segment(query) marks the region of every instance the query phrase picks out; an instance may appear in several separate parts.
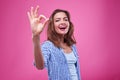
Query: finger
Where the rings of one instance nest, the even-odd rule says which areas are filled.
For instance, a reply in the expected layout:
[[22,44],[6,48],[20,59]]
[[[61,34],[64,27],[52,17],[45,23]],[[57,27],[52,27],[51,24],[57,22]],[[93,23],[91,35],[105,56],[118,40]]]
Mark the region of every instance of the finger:
[[31,21],[31,17],[30,12],[27,12],[27,13],[29,20],[30,21]]
[[39,7],[38,4],[34,12],[34,14],[37,18],[38,14]]
[[47,18],[43,24],[44,28],[49,21],[49,18]]
[[40,15],[39,18],[39,20],[44,19],[46,20],[47,19],[44,15]]
[[34,13],[33,15],[34,11],[32,6],[31,8],[31,16],[33,19],[34,15]]

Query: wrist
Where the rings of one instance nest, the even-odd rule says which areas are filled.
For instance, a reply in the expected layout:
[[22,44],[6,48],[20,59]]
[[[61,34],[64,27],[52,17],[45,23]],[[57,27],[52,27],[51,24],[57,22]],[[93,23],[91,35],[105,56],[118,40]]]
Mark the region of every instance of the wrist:
[[38,44],[40,39],[39,35],[35,35],[31,37],[33,38],[32,39],[34,44]]
[[32,38],[39,38],[39,35],[37,34],[38,35],[32,34]]

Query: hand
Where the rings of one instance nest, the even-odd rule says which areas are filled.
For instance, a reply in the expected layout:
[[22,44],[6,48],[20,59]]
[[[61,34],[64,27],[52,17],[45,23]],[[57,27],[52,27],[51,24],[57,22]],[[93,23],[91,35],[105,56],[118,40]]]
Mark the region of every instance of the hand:
[[[28,15],[28,16],[30,23],[32,31],[33,36],[39,35],[42,31],[47,23],[49,19],[48,19],[43,15],[39,15],[38,17],[38,13],[39,7],[38,5],[35,9],[32,7],[31,6],[31,11],[27,13]],[[44,21],[43,22],[40,20],[44,19]]]

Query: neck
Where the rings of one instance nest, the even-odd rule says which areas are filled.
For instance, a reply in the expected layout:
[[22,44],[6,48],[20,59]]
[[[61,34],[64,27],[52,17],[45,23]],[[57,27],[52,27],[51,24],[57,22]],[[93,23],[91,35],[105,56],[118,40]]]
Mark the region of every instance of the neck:
[[62,35],[58,34],[59,39],[60,43],[64,43],[64,35]]
[[64,37],[59,37],[60,43],[64,43]]
[[60,42],[60,46],[63,48],[67,45],[64,41],[64,37],[61,37],[59,38]]

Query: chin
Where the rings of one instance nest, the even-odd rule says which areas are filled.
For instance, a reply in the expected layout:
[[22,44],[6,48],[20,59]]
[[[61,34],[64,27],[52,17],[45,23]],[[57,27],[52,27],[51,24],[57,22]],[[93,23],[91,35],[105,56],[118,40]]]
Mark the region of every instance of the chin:
[[68,33],[66,32],[60,32],[57,34],[62,35],[66,35]]

